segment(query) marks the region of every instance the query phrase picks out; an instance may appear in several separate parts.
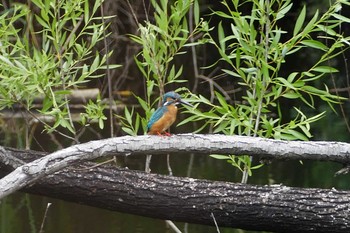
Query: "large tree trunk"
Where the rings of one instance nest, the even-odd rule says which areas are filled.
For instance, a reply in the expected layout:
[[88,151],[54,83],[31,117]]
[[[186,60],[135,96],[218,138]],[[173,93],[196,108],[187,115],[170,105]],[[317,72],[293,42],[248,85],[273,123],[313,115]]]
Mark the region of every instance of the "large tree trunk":
[[[42,179],[30,187],[26,187],[23,191],[52,197],[106,209],[157,218],[209,225],[214,225],[214,217],[220,227],[233,227],[254,230],[259,230],[283,232],[350,232],[350,192],[334,190],[293,188],[279,185],[273,186],[263,186],[247,185],[180,177],[166,176],[116,168],[111,166],[102,166],[87,170],[79,170],[75,167],[68,168]],[[42,153],[7,149],[8,154],[16,158],[11,160],[10,165],[0,164],[2,176],[24,163],[43,155]],[[93,163],[86,163],[87,167]]]

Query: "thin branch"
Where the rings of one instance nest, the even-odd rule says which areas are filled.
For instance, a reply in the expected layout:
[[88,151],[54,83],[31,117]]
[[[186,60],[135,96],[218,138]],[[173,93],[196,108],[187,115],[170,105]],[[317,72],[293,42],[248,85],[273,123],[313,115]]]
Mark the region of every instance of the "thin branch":
[[[264,74],[262,74],[262,87],[259,95],[260,96],[256,96],[257,90],[256,91],[257,86],[255,82],[254,95],[254,99],[257,97],[257,101],[258,109],[256,115],[254,116],[255,112],[252,112],[251,116],[250,121],[253,122],[255,116],[255,123],[253,136],[256,137],[260,123],[261,112],[264,98],[267,87],[266,81],[267,77],[266,78]],[[270,23],[270,9],[271,5],[269,0],[266,0],[265,3],[266,10],[265,15],[266,22],[265,23],[265,30],[264,34],[261,34],[261,42],[263,39],[263,35],[265,36],[264,47],[265,45],[264,56],[265,64],[268,64],[269,47],[269,43]],[[241,182],[243,183],[247,183],[248,179],[248,168],[245,164]],[[250,158],[251,163],[253,159],[251,155]],[[248,135],[250,135],[250,128],[249,131]],[[257,80],[254,81],[257,82]]]
[[168,173],[171,177],[173,174],[172,169],[170,163],[170,154],[167,154],[167,165]]
[[220,230],[218,226],[217,222],[213,213],[211,211],[211,216],[214,222],[217,232],[220,233]]
[[46,220],[49,208],[50,207],[52,203],[48,203],[45,211],[44,216],[42,221],[41,226],[39,233],[44,233],[44,229],[45,221]]
[[[344,62],[345,74],[345,78],[347,83],[347,87],[349,87],[350,86],[349,81],[349,72],[348,68],[347,59],[344,53],[344,51],[342,51],[342,55]],[[346,115],[344,108],[342,104],[339,104],[339,105],[343,119],[345,123],[345,124],[349,134],[350,132],[350,126],[348,121],[348,117]],[[338,101],[341,102],[340,97],[340,96],[335,80],[333,73],[330,73],[331,80],[337,97],[338,97]],[[339,24],[339,34],[342,34],[342,24]],[[326,43],[328,47],[328,38],[326,35]],[[328,58],[327,62],[330,67],[330,61]],[[349,96],[350,94],[350,89],[347,89]],[[331,1],[330,4],[331,6]]]
[[129,0],[127,0],[127,3],[130,9],[136,24],[137,25],[139,25],[139,23],[136,15],[132,7],[132,5],[131,5]]
[[167,220],[165,221],[172,230],[177,233],[182,233],[176,225],[170,220]]
[[113,107],[114,101],[112,91],[113,93],[112,87],[113,89],[112,83],[112,79],[110,70],[109,65],[110,65],[109,60],[109,47],[107,41],[107,37],[106,32],[107,28],[106,27],[104,15],[104,10],[103,3],[102,1],[100,9],[101,13],[101,17],[103,28],[103,37],[104,45],[106,53],[106,71],[108,82],[108,91],[109,105],[109,109],[110,129],[110,136],[113,137],[114,137],[114,124],[113,111]]
[[[191,52],[193,65],[194,79],[194,85],[192,91],[192,92],[196,93],[197,92],[198,82],[198,76],[199,76],[197,59],[197,55],[195,46],[191,46]],[[194,26],[193,18],[194,20],[194,4],[192,3],[190,8],[189,11],[189,29],[192,34],[194,30],[193,24]],[[194,44],[195,40],[193,36],[190,37],[190,42]]]

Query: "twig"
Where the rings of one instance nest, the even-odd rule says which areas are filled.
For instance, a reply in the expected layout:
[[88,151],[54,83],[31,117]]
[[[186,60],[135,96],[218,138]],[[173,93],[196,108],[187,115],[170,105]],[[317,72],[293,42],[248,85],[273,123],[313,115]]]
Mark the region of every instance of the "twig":
[[75,26],[71,31],[63,46],[61,48],[59,53],[62,54],[64,53],[75,33],[78,29],[83,21],[84,17],[83,15],[81,16],[79,20]]
[[149,22],[148,12],[146,8],[145,0],[143,0],[143,5],[145,13],[146,21]]
[[[193,92],[195,93],[197,91],[198,83],[198,76],[199,74],[198,69],[197,56],[195,46],[191,46],[192,57],[194,76],[194,85],[192,91]],[[194,6],[193,2],[189,10],[189,29],[191,33],[194,31],[193,24],[194,24],[193,20],[194,16],[193,10]],[[194,37],[191,36],[190,38],[190,42],[193,43],[194,43]]]
[[189,177],[191,176],[192,169],[194,160],[194,153],[191,153],[190,155],[190,159],[188,165],[186,176]]
[[211,212],[211,216],[214,222],[217,232],[220,233],[220,230],[216,221],[214,214]]
[[[257,105],[258,103],[258,109],[255,118],[255,124],[254,129],[253,136],[256,137],[260,122],[260,119],[263,101],[263,96],[265,95],[266,89],[266,78],[264,74],[262,74],[262,88],[258,97]],[[270,0],[266,0],[265,3],[266,9],[265,16],[266,14],[265,20],[266,18],[265,29],[265,48],[264,55],[265,63],[268,64],[268,56],[269,44],[270,22],[269,18],[270,10]],[[241,182],[242,183],[247,183],[248,179],[248,168],[245,164]],[[253,91],[254,100],[257,96],[256,83],[258,81],[255,81],[255,87]],[[250,119],[251,124],[253,122],[254,114],[253,112]],[[251,155],[249,158],[251,163],[253,159]],[[261,42],[263,39],[263,34],[261,34]],[[249,129],[248,136],[250,136],[250,127]]]
[[136,15],[132,7],[132,5],[131,5],[129,0],[127,0],[128,5],[130,8],[132,14],[135,21],[136,25],[139,25],[139,23]]
[[[57,55],[59,62],[59,73],[62,83],[62,90],[66,91],[65,72],[63,68],[63,61],[62,56],[63,58],[61,51],[62,51],[66,50],[62,47],[65,45],[62,45],[60,40],[57,41],[57,45],[58,47],[56,49]],[[69,122],[71,126],[74,131],[74,135],[76,131],[75,128],[73,121],[71,112],[68,99],[67,94],[64,94],[64,100],[67,112]],[[56,19],[57,17],[57,22],[59,22],[61,18],[60,10],[62,6],[60,5],[55,6],[55,7],[57,11],[57,16],[55,13]],[[54,26],[56,26],[56,33],[58,32],[62,33],[58,26],[59,24],[58,23]],[[57,96],[53,95],[53,99],[54,98]],[[57,4],[60,4],[60,2],[57,2]],[[52,91],[50,87],[51,93]]]
[[113,156],[113,158],[103,162],[97,164],[93,166],[87,167],[85,168],[75,169],[73,170],[80,171],[89,170],[103,165],[111,162],[117,163],[116,158],[116,156]]
[[50,125],[43,121],[39,118],[33,113],[28,109],[27,108],[24,104],[16,99],[16,102],[20,104],[26,111],[26,112],[39,122],[43,124],[45,126],[51,129],[52,131],[57,133],[64,137],[65,137],[72,140],[77,143],[79,143],[77,139],[69,136],[61,132],[56,129],[51,127]]
[[168,173],[171,177],[173,174],[172,169],[170,163],[170,154],[167,154],[167,163]]
[[44,228],[45,220],[46,220],[49,208],[50,207],[52,203],[47,203],[47,205],[44,215],[41,225],[41,227],[39,233],[43,233],[44,232]]
[[106,71],[108,83],[108,92],[109,104],[109,108],[110,128],[110,136],[113,137],[114,135],[114,130],[113,111],[113,105],[114,99],[113,101],[112,86],[112,79],[109,67],[109,48],[107,43],[107,39],[105,23],[104,14],[103,2],[102,1],[100,10],[101,12],[101,17],[103,28],[103,38],[105,50],[106,58]]
[[341,169],[334,174],[334,177],[341,175],[345,175],[345,174],[349,173],[350,169],[350,165],[347,165],[347,166]]
[[[342,55],[344,62],[345,74],[345,78],[347,85],[347,91],[350,96],[350,92],[349,85],[350,87],[349,78],[349,71],[347,61],[347,59],[343,50]],[[339,104],[339,105],[342,115],[344,121],[347,129],[350,134],[350,126],[348,121],[348,117],[346,115],[344,108],[342,104]],[[336,95],[339,99],[339,103],[340,101],[340,96],[338,91],[333,73],[330,73],[331,78],[334,88]],[[339,26],[339,34],[342,34],[341,30],[342,30],[341,26],[343,25],[341,23]],[[326,43],[328,47],[328,38],[326,35]],[[329,65],[330,67],[330,61],[328,58],[327,62]]]
[[168,220],[165,221],[172,230],[174,230],[174,232],[178,233],[182,233],[179,229],[172,221]]
[[152,155],[146,155],[145,170],[146,173],[150,173],[151,171],[150,166]]
[[198,78],[200,78],[208,82],[210,87],[211,92],[213,95],[212,95],[210,100],[213,102],[214,101],[214,91],[213,86],[219,90],[225,97],[225,99],[232,101],[231,97],[230,97],[224,89],[217,83],[210,78],[202,75],[199,75]]

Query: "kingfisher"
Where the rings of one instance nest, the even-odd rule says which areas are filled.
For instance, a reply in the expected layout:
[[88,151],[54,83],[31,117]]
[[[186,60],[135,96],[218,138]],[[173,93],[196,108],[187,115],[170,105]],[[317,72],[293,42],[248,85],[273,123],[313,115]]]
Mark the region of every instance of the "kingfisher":
[[157,109],[152,115],[147,125],[147,131],[149,135],[162,135],[163,133],[168,136],[170,136],[171,135],[165,131],[170,128],[171,125],[175,122],[177,113],[177,106],[175,105],[182,104],[187,105],[191,107],[195,107],[194,106],[185,101],[181,99],[180,95],[173,91],[172,91],[165,93],[163,97],[162,106]]

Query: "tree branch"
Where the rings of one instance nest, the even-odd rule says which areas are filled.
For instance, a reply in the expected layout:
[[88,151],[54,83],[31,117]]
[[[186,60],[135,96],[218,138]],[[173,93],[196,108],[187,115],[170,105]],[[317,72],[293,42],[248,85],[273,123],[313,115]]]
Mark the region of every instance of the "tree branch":
[[[174,152],[184,152],[233,154],[238,155],[246,154],[265,159],[278,159],[282,160],[291,159],[296,159],[301,160],[305,159],[329,161],[344,163],[350,163],[350,144],[338,142],[313,142],[285,141],[242,136],[209,135],[187,134],[181,134],[169,137],[149,136],[148,135],[135,137],[127,136],[94,141],[76,145],[63,149],[27,164],[21,166],[5,177],[0,180],[0,199],[26,186],[47,175],[51,174],[75,163],[94,159],[112,154],[125,156],[138,153],[147,154],[160,154]],[[0,161],[5,160],[7,155],[0,150]]]
[[[24,191],[97,207],[122,212],[163,219],[210,225],[214,225],[213,215],[219,227],[232,227],[250,230],[259,230],[281,232],[349,232],[350,228],[349,207],[350,191],[293,188],[280,185],[266,186],[247,185],[180,177],[166,176],[122,169],[110,166],[103,166],[84,171],[71,167],[46,177],[29,187],[25,187]],[[7,150],[7,154],[15,158],[18,163],[13,162],[6,166],[0,163],[1,172],[11,172],[13,166],[21,166],[24,160],[28,162],[44,154],[32,151]],[[85,163],[84,166],[90,167],[92,163]]]

